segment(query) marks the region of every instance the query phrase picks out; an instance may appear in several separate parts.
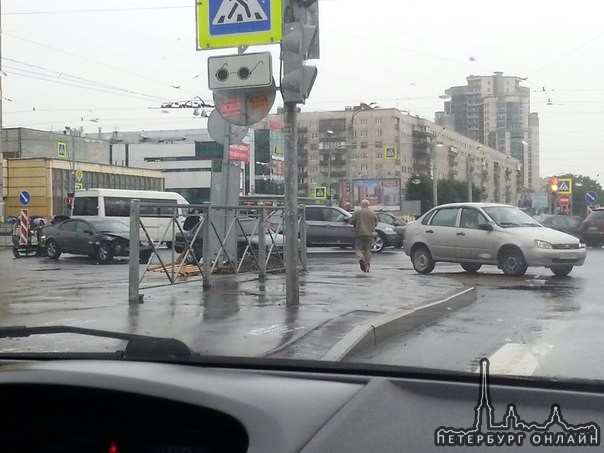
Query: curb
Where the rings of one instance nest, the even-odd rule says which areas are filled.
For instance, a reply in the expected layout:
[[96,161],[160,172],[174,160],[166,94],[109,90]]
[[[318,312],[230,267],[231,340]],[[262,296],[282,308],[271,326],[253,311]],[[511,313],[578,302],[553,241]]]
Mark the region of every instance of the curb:
[[343,361],[366,350],[379,345],[395,335],[410,331],[421,324],[433,321],[455,309],[468,305],[476,300],[476,287],[472,286],[442,299],[434,301],[414,309],[399,310],[377,317],[369,324],[357,326],[324,355],[320,360],[331,361]]

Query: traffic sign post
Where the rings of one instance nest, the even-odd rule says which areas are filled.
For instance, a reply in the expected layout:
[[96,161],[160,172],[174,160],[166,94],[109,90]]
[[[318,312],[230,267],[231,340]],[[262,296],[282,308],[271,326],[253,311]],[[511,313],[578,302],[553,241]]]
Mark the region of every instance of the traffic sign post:
[[205,0],[197,3],[197,50],[244,46],[259,44],[268,44],[280,42],[282,35],[282,0]]
[[327,187],[325,186],[317,186],[313,188],[314,192],[314,197],[315,199],[326,200],[327,198]]
[[571,198],[570,196],[566,194],[563,194],[558,196],[558,204],[562,207],[566,207],[570,205],[571,203]]
[[585,194],[585,200],[588,205],[591,205],[597,202],[598,198],[598,193],[594,191],[590,191]]
[[210,90],[267,86],[271,85],[273,81],[272,72],[272,57],[270,52],[255,53],[208,57],[208,85]]
[[21,191],[19,195],[19,200],[22,206],[27,206],[31,201],[31,196],[28,191]]

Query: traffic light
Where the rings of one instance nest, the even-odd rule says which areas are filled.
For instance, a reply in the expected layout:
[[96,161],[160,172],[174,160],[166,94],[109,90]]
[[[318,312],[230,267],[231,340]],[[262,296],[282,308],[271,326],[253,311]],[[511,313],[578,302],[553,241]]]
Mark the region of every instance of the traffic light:
[[550,190],[553,192],[557,192],[558,190],[558,179],[555,177],[551,177],[550,180]]
[[290,20],[284,23],[283,35],[281,43],[281,47],[283,66],[283,76],[281,82],[281,92],[285,103],[304,103],[311,91],[318,72],[316,66],[307,65],[303,62],[309,58],[318,58],[318,8],[317,3],[311,1],[297,0],[292,0],[292,14]]

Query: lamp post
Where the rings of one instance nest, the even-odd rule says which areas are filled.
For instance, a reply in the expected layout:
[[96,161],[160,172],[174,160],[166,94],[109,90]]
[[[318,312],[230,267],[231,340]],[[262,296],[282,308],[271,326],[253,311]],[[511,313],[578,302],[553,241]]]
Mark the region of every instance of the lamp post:
[[[366,111],[370,111],[381,107],[375,102],[370,102],[368,103],[362,102],[357,106],[353,107],[353,110],[349,129],[347,126],[347,142],[354,148],[354,125],[355,117],[360,113]],[[348,155],[346,161],[346,177],[348,185],[352,191],[352,178],[351,163]]]
[[[472,187],[473,183],[473,170],[472,165],[473,157],[468,154],[467,165],[468,195],[468,201],[471,202],[473,201]],[[482,145],[479,145],[476,149],[478,152],[482,147]]]
[[434,206],[438,206],[438,194],[437,179],[436,156],[436,147],[443,147],[443,143],[437,143],[438,137],[448,128],[445,126],[436,134],[435,134],[431,145],[432,151],[432,162],[433,196],[433,202]]

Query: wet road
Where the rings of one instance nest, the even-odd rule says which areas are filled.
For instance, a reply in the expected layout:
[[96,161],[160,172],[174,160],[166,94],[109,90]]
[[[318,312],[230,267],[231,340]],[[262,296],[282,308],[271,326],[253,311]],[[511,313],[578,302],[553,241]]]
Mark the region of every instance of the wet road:
[[[600,326],[603,321],[601,271],[604,265],[604,249],[589,251],[586,265],[576,269],[566,278],[554,278],[547,269],[531,268],[523,279],[506,277],[497,268],[488,266],[475,275],[467,275],[455,264],[438,264],[434,272],[426,276],[415,273],[408,258],[401,250],[389,249],[373,258],[371,275],[361,273],[350,250],[313,249],[309,257],[310,273],[301,275],[301,307],[285,307],[283,275],[270,276],[262,283],[251,273],[236,281],[217,281],[211,291],[201,291],[200,281],[145,291],[145,304],[127,304],[128,260],[123,258],[106,267],[82,257],[66,256],[56,262],[45,258],[13,258],[10,250],[0,250],[0,325],[69,325],[178,338],[202,354],[307,358],[320,358],[352,328],[393,310],[412,309],[454,290],[477,285],[478,300],[431,325],[419,325],[411,333],[356,358],[361,361],[473,370],[481,357],[491,357],[493,371],[504,364],[509,368],[500,372],[556,376],[562,370],[573,369],[572,376],[592,377],[596,370],[604,368],[599,353],[603,340]],[[2,340],[0,350],[29,351],[49,350],[110,351],[122,347],[121,341],[66,335]]]
[[427,367],[441,367],[454,370],[475,371],[481,358],[490,358],[492,373],[543,376],[568,376],[591,379],[604,379],[604,357],[601,352],[604,345],[604,285],[601,280],[604,266],[604,249],[589,249],[586,265],[574,269],[568,278],[552,277],[547,269],[531,268],[525,278],[508,278],[493,268],[487,268],[475,275],[458,274],[456,265],[437,265],[435,275],[452,270],[450,276],[465,283],[477,285],[477,301],[430,325],[424,326],[350,359],[356,361]]

